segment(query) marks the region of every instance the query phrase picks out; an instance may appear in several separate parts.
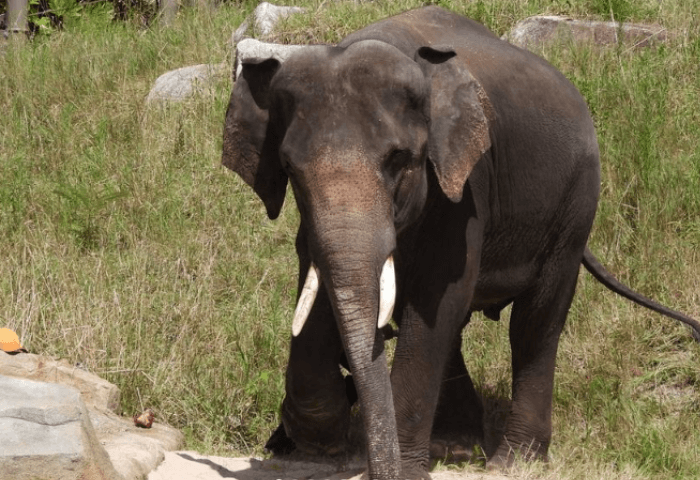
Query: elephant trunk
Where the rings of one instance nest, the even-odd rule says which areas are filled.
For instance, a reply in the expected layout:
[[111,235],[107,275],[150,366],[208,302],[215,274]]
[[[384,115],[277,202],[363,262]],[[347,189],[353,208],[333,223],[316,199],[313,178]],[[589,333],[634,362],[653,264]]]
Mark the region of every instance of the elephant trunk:
[[311,264],[299,301],[293,324],[293,335],[300,332],[322,281],[331,304],[360,401],[367,446],[370,479],[399,479],[401,461],[389,372],[385,358],[383,337],[377,325],[384,326],[390,319],[396,293],[392,254],[396,246],[396,234],[393,221],[393,202],[383,183],[383,176],[376,171],[362,149],[333,150],[322,148],[313,160],[295,164],[295,179],[292,183],[306,233]]
[[352,215],[337,215],[333,218],[319,218],[313,237],[318,243],[311,246],[316,263],[310,270],[316,270],[326,287],[333,309],[360,401],[364,428],[367,442],[369,477],[383,479],[400,478],[400,453],[389,373],[385,356],[383,336],[378,328],[378,324],[385,325],[391,317],[396,289],[392,253],[395,244],[393,224],[384,221],[384,228],[379,228],[368,219]]

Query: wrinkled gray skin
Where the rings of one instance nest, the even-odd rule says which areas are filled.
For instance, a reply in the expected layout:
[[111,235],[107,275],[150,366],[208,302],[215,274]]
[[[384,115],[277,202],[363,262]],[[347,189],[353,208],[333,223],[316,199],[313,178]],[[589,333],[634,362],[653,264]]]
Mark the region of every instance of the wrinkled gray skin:
[[[322,286],[302,333],[292,339],[282,416],[286,433],[302,450],[335,454],[345,448],[350,406],[338,364],[345,351],[361,403],[370,478],[428,478],[430,434],[482,440],[482,407],[460,355],[460,333],[474,311],[483,311],[493,319],[511,302],[510,340],[512,349],[513,397],[505,435],[490,462],[497,465],[510,463],[516,450],[531,458],[546,458],[550,438],[553,379],[558,342],[569,309],[597,204],[599,189],[599,155],[594,127],[585,102],[571,83],[544,60],[502,41],[478,23],[433,6],[385,19],[349,36],[336,47],[318,45],[297,53],[282,64],[272,58],[246,62],[234,88],[226,118],[223,163],[239,174],[262,198],[270,218],[278,217],[289,182],[302,218],[296,244],[300,264],[299,291],[312,261],[320,271]],[[377,322],[380,272],[392,253],[396,263],[397,295],[393,317],[400,328],[393,367],[389,374]]]

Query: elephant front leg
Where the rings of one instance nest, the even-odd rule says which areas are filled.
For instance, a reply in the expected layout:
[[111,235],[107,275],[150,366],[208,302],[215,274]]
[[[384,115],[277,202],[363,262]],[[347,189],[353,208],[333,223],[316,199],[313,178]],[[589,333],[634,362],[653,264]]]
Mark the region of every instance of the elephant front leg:
[[289,450],[289,440],[302,452],[315,455],[335,455],[345,450],[350,416],[350,404],[346,387],[346,382],[340,371],[339,364],[343,352],[342,345],[325,289],[321,289],[307,321],[300,334],[292,339],[289,361],[286,374],[286,395],[282,405],[281,415],[284,432],[278,430],[271,438],[267,448],[275,453],[276,449]]
[[[461,357],[461,330],[468,314],[479,272],[483,227],[475,217],[456,215],[451,218],[464,218],[468,224],[451,223],[443,226],[438,216],[432,217],[437,224],[428,223],[425,231],[438,231],[443,233],[438,239],[431,237],[428,244],[418,246],[418,250],[431,253],[420,257],[413,267],[415,273],[408,281],[400,303],[403,307],[396,317],[400,329],[391,376],[402,461],[402,477],[412,479],[429,478],[430,445],[437,405],[446,371],[460,375],[467,372]],[[461,381],[448,383],[446,393],[448,397],[458,391],[453,405],[440,414],[438,427],[450,422],[450,413],[460,408],[472,410],[465,417],[461,412],[455,421],[464,420],[467,429],[480,430],[481,405],[470,381],[468,386]],[[459,235],[465,232],[464,240],[459,242]],[[467,404],[459,405],[463,400]]]
[[[459,333],[461,321],[446,321],[449,316],[435,322],[427,321],[411,306],[407,306],[402,315],[399,338],[396,349],[391,376],[399,440],[401,450],[403,479],[429,479],[431,436],[442,386],[453,349],[448,348],[455,344],[460,337]],[[443,411],[438,417],[441,423],[435,426],[444,427],[450,420],[448,411]],[[475,406],[467,404],[460,407],[469,409]],[[447,306],[454,306],[457,302],[446,302]],[[455,419],[459,424],[461,412]]]

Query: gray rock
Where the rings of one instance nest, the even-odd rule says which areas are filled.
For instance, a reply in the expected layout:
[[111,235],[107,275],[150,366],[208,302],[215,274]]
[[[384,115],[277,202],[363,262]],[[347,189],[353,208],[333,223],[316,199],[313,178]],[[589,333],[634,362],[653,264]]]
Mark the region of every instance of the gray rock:
[[[267,2],[263,2],[258,5],[254,11],[253,16],[254,35],[260,38],[264,38],[270,35],[279,21],[293,14],[305,12],[305,9],[300,7],[282,6],[273,5]],[[233,38],[234,43],[237,43],[249,34],[249,30],[251,23],[249,20],[245,20],[234,33]]]
[[[79,478],[86,466],[85,480],[100,479],[140,480],[162,463],[166,451],[175,450],[183,444],[183,436],[178,430],[156,421],[150,429],[136,428],[131,418],[124,418],[117,415],[120,393],[118,388],[93,374],[69,365],[67,361],[29,354],[9,355],[0,352],[0,376],[0,393],[0,480],[29,478],[58,480]],[[75,451],[97,452],[99,463],[95,467]],[[55,383],[44,383],[18,378],[23,376],[35,380],[41,380]],[[54,384],[59,382],[71,387]]]
[[166,101],[173,102],[181,101],[192,96],[196,93],[201,93],[205,92],[212,87],[215,83],[228,74],[228,70],[225,64],[202,64],[198,65],[180,68],[166,73],[157,78],[153,87],[146,98],[146,102],[149,103]]
[[545,45],[557,42],[563,44],[572,43],[588,43],[600,45],[617,44],[620,40],[633,48],[645,47],[666,41],[672,35],[664,28],[658,25],[650,25],[626,23],[620,24],[616,22],[610,22],[579,20],[557,16],[533,16],[518,22],[511,31],[501,38],[513,44],[532,51],[539,50]]
[[256,8],[254,12],[255,24],[258,34],[264,37],[272,33],[275,26],[280,20],[286,18],[291,15],[297,13],[303,13],[305,10],[299,7],[283,6],[278,6],[265,2],[261,2]]
[[82,399],[88,407],[103,411],[110,411],[119,414],[120,398],[119,389],[114,385],[91,373],[71,365],[65,360],[58,360],[34,354],[21,354],[19,355],[0,355],[0,375],[68,385],[74,387],[80,392]]
[[0,410],[0,479],[64,480],[91,479],[110,480],[123,480],[112,465],[105,449],[101,446],[91,423],[88,411],[77,390],[68,386],[0,376],[0,391],[4,395]]
[[253,39],[244,39],[238,43],[236,47],[235,70],[235,78],[239,77],[242,67],[242,62],[247,59],[256,58],[274,58],[282,62],[294,52],[304,48],[313,48],[312,46],[300,45],[285,45],[263,42]]
[[165,452],[176,450],[183,445],[183,435],[176,429],[156,421],[150,429],[137,428],[131,419],[124,418],[90,410],[90,417],[98,437],[116,470],[126,480],[139,480],[155,469],[164,460]]

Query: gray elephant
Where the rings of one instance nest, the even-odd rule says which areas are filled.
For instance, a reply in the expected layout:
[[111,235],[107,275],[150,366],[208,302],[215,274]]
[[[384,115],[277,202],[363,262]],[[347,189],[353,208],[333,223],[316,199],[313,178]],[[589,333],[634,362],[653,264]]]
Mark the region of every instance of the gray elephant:
[[[620,285],[600,266],[586,248],[599,194],[599,152],[593,124],[584,99],[567,79],[544,60],[498,39],[482,25],[437,7],[427,7],[382,20],[348,36],[337,46],[311,46],[281,62],[274,59],[247,60],[233,90],[225,121],[223,163],[242,177],[261,198],[271,219],[277,218],[290,183],[302,218],[296,242],[300,268],[298,305],[295,312],[282,415],[285,434],[303,451],[333,454],[345,449],[350,412],[346,383],[337,365],[346,356],[360,402],[370,478],[428,478],[430,434],[458,435],[482,439],[481,406],[460,353],[460,332],[476,310],[494,319],[511,303],[510,340],[512,351],[513,398],[504,436],[490,463],[509,464],[517,451],[529,458],[546,458],[550,439],[554,368],[559,338],[571,303],[581,262],[608,286],[651,308],[662,308]],[[385,358],[383,329],[392,317],[400,329],[391,373]],[[680,316],[700,332],[696,321]]]

